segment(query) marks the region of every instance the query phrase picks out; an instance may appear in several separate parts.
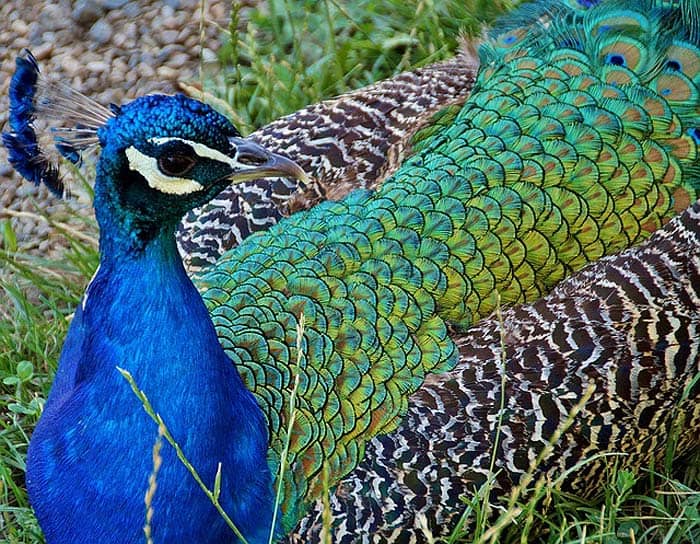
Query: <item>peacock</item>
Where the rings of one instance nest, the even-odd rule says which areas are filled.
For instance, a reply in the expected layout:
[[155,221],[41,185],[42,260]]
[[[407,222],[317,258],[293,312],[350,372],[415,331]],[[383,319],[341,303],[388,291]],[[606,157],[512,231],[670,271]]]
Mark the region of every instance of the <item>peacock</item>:
[[[567,275],[604,255],[640,242],[698,198],[697,115],[700,56],[697,5],[649,2],[550,2],[525,5],[500,22],[480,51],[481,68],[470,96],[460,108],[449,108],[414,137],[413,154],[379,189],[354,191],[339,202],[323,202],[243,241],[194,278],[203,298],[188,278],[177,253],[174,230],[186,211],[208,202],[229,183],[270,175],[305,179],[299,166],[241,137],[233,126],[210,107],[184,96],[151,95],[108,109],[42,83],[32,57],[20,56],[11,87],[11,132],[2,135],[12,163],[27,178],[62,192],[57,171],[37,141],[32,120],[60,113],[58,104],[70,102],[70,125],[53,131],[58,153],[77,163],[84,148],[99,146],[94,205],[100,228],[100,265],[73,317],[49,399],[31,441],[27,463],[27,489],[48,542],[137,542],[143,538],[143,496],[153,471],[152,451],[159,432],[131,388],[149,401],[204,482],[215,482],[219,504],[249,543],[267,541],[269,533],[308,542],[318,530],[325,480],[334,491],[330,498],[335,542],[420,540],[419,521],[438,535],[450,530],[464,508],[460,499],[486,478],[488,450],[496,447],[497,485],[505,491],[517,483],[571,414],[571,421],[535,475],[568,475],[563,485],[584,496],[595,494],[603,461],[570,473],[564,471],[601,452],[622,451],[630,467],[645,466],[662,456],[678,414],[684,418],[676,444],[679,454],[698,447],[698,291],[698,203],[641,246],[583,269],[540,302],[535,301]],[[155,541],[236,542],[237,538],[169,446],[163,446],[149,525]],[[502,303],[515,307],[469,331],[468,327]],[[280,485],[279,509],[272,493]]]
[[411,152],[411,141],[416,132],[435,123],[434,117],[447,108],[462,106],[471,89],[478,66],[473,44],[465,42],[454,58],[411,71],[401,73],[395,77],[308,107],[276,120],[250,135],[255,142],[293,158],[311,177],[308,184],[299,187],[299,181],[286,178],[245,182],[227,187],[215,199],[187,213],[176,232],[179,249],[188,271],[194,272],[215,262],[225,251],[234,247],[253,232],[265,230],[284,216],[309,207],[326,198],[337,200],[356,188],[372,189],[390,175]]

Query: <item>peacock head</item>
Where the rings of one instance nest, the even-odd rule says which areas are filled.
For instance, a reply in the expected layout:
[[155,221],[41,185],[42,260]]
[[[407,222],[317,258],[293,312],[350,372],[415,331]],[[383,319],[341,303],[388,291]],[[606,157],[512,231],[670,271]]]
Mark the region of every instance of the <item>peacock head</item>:
[[291,160],[270,152],[254,142],[241,137],[235,127],[223,116],[207,105],[182,95],[147,95],[119,108],[114,108],[115,115],[96,131],[102,149],[97,171],[96,194],[107,198],[142,223],[151,221],[162,224],[172,221],[177,222],[190,209],[208,201],[229,184],[270,176],[286,176],[298,179],[305,179],[304,171]]
[[10,132],[2,135],[11,163],[26,178],[38,184],[42,182],[60,196],[64,190],[56,162],[48,157],[46,146],[39,145],[34,122],[54,118],[61,124],[50,127],[54,146],[61,155],[75,163],[80,162],[82,150],[92,146],[100,146],[95,185],[95,208],[101,223],[103,217],[146,235],[173,228],[187,211],[210,200],[229,184],[262,177],[283,176],[304,180],[306,176],[302,169],[289,159],[270,152],[254,142],[242,137],[228,119],[206,104],[182,95],[147,95],[120,107],[106,108],[67,87],[47,82],[39,77],[38,64],[28,51],[17,58],[17,67],[10,86]]

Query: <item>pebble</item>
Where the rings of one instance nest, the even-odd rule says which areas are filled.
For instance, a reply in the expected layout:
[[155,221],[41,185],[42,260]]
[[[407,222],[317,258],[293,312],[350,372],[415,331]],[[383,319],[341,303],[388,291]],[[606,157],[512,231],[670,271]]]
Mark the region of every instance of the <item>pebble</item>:
[[85,68],[91,72],[99,73],[103,73],[109,70],[109,63],[101,61],[94,61],[86,64]]
[[[178,43],[179,42],[187,41],[190,38],[195,38],[190,33],[185,31],[185,29],[184,29],[179,32],[177,39]],[[197,38],[197,43],[199,43],[199,41]]]
[[118,9],[123,7],[127,4],[128,0],[99,0],[99,2],[105,9],[109,10],[113,10]]
[[103,15],[104,11],[103,7],[99,3],[94,0],[78,0],[75,4],[72,14],[72,19],[79,24],[87,26],[92,24],[98,20]]
[[161,66],[157,68],[156,72],[159,78],[166,79],[176,79],[180,72],[180,71],[169,66]]
[[161,17],[164,19],[168,19],[173,17],[175,12],[174,11],[173,7],[169,6],[168,4],[164,4],[162,8],[161,9]]
[[125,35],[121,33],[115,35],[112,41],[115,46],[115,47],[120,48],[127,47],[126,43],[130,42],[129,38]]
[[177,40],[179,34],[177,30],[165,30],[160,33],[159,38],[160,42],[164,45],[167,45],[173,43]]
[[23,21],[19,19],[16,19],[11,23],[10,28],[11,31],[19,36],[23,36],[27,34],[29,30],[29,26]]
[[131,39],[135,39],[138,35],[138,28],[136,24],[134,23],[127,23],[122,32],[127,38]]
[[153,67],[149,64],[145,63],[139,63],[136,68],[138,73],[141,77],[147,78],[151,78],[155,76],[155,71]]
[[103,45],[107,43],[111,40],[113,32],[111,25],[107,22],[103,20],[97,20],[94,24],[89,31],[89,36],[96,44]]
[[72,56],[65,56],[62,60],[61,65],[63,69],[71,77],[75,77],[82,68],[82,64]]
[[124,6],[124,16],[130,18],[134,18],[139,16],[141,12],[141,9],[138,3],[135,2],[131,2]]
[[52,54],[54,46],[53,42],[48,41],[32,49],[32,53],[37,60],[40,61],[47,59]]
[[179,53],[172,56],[169,60],[168,65],[173,68],[182,68],[189,61],[190,57],[187,53]]
[[216,53],[208,47],[204,47],[202,51],[202,58],[203,62],[208,63],[213,63],[218,62],[218,57]]
[[45,30],[56,30],[62,27],[65,23],[66,19],[71,20],[67,17],[68,15],[61,4],[54,3],[50,3],[42,8],[39,17],[39,22],[44,29]]
[[40,44],[50,43],[54,43],[56,39],[56,33],[52,31],[46,31],[41,34],[41,40]]
[[[182,17],[172,16],[164,19],[162,23],[162,28],[169,30],[178,30],[182,28]],[[183,28],[182,30],[186,31],[189,36],[190,33],[189,29]]]
[[30,30],[28,36],[32,44],[37,45],[41,43],[43,32],[43,28],[36,22],[30,23]]

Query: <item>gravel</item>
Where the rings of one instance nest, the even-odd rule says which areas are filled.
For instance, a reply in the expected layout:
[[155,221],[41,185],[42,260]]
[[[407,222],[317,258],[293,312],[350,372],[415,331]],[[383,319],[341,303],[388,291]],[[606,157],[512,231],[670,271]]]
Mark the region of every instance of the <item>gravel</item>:
[[[7,131],[9,81],[14,69],[14,59],[24,47],[30,49],[38,60],[43,73],[67,84],[103,104],[121,104],[141,95],[154,92],[171,93],[178,91],[178,82],[197,84],[202,46],[205,62],[216,63],[215,53],[223,41],[220,29],[227,28],[229,3],[221,0],[205,0],[204,41],[200,37],[200,0],[137,1],[119,0],[61,0],[57,2],[12,0],[0,4],[0,128]],[[78,217],[92,214],[86,198],[77,188],[71,199],[61,200],[53,196],[43,187],[35,187],[20,178],[7,163],[7,152],[0,145],[0,223],[10,219],[21,250],[53,257],[59,256],[64,243],[58,234],[36,212],[41,211],[81,228]]]

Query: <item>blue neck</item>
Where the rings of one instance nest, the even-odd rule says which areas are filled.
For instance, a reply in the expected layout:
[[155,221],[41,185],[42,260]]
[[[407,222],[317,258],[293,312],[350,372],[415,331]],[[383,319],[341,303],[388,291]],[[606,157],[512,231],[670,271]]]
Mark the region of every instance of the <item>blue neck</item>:
[[119,166],[115,161],[104,160],[98,164],[98,176],[95,186],[94,205],[96,217],[100,228],[100,262],[113,260],[120,262],[157,249],[148,245],[161,246],[166,253],[154,255],[154,264],[159,263],[165,266],[176,266],[181,263],[178,254],[169,252],[174,245],[174,234],[178,219],[171,216],[172,210],[162,218],[152,217],[153,213],[136,209],[127,210],[125,204],[118,206],[112,204],[126,198],[115,184],[101,181],[105,179],[110,180],[111,176],[105,174],[103,170],[118,170]]
[[[272,511],[271,479],[267,464],[267,427],[261,411],[221,347],[205,305],[183,269],[172,234],[163,231],[143,245],[113,229],[114,214],[102,216],[101,264],[71,325],[52,390],[30,446],[27,475],[30,497],[49,542],[143,542],[144,498],[153,464],[151,454],[158,430],[115,367],[128,369],[204,481],[212,488],[219,461],[222,465],[222,506],[251,543],[267,541]],[[155,542],[235,543],[235,538],[168,444],[164,444],[154,503],[153,534]]]

